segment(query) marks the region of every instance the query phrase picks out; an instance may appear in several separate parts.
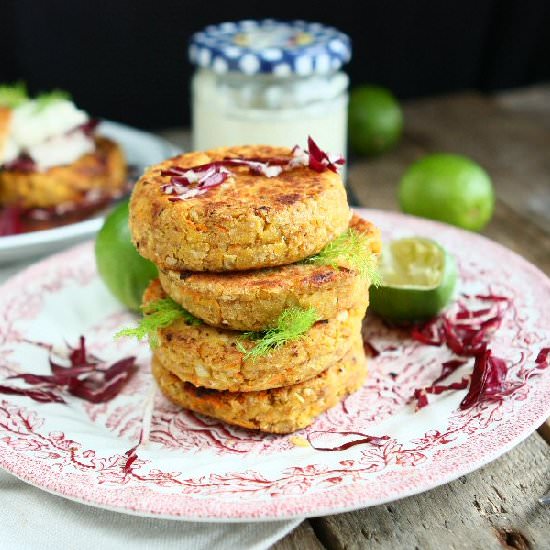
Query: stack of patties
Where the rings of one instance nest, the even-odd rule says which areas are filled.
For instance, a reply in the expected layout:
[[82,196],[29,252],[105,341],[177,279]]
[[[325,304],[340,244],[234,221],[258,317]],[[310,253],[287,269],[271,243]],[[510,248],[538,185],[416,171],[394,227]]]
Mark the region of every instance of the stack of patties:
[[260,146],[225,148],[181,155],[149,169],[135,186],[130,205],[130,226],[134,244],[141,255],[157,264],[160,278],[152,282],[143,297],[144,318],[141,328],[148,332],[153,351],[152,371],[163,393],[174,402],[186,408],[242,427],[276,433],[288,433],[311,424],[316,417],[362,385],[367,372],[360,327],[368,304],[368,281],[380,250],[380,232],[370,223],[351,215],[342,181],[328,155],[311,159],[312,152]]

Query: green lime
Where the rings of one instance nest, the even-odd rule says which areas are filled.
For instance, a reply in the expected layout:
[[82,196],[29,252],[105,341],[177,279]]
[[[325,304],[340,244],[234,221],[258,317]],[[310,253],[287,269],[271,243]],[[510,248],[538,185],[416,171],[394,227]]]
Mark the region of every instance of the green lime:
[[120,300],[124,305],[133,310],[139,310],[143,292],[151,280],[157,276],[158,272],[154,264],[140,256],[132,243],[128,226],[128,200],[117,206],[107,217],[103,226],[96,239],[95,252],[98,271],[105,284],[116,298]]
[[350,146],[357,153],[363,155],[376,155],[391,149],[400,139],[403,127],[403,114],[398,101],[388,89],[372,86],[362,86],[352,90],[350,97],[348,122]]
[[412,322],[432,318],[448,305],[452,298],[457,281],[457,270],[454,258],[433,240],[417,237],[395,240],[383,249],[379,266],[382,283],[379,287],[370,286],[370,309],[385,319],[392,322]]
[[399,190],[399,199],[401,208],[404,212],[423,217],[443,221],[473,231],[479,231],[487,224],[492,215],[494,203],[494,192],[490,177],[478,164],[463,156],[448,154],[433,154],[420,159],[408,168],[401,180]]

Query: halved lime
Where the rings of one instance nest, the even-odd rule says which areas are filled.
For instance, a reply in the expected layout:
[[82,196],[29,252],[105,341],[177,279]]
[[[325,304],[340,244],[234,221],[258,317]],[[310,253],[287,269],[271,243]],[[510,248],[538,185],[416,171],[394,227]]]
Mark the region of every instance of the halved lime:
[[457,281],[457,269],[454,257],[435,241],[419,237],[396,239],[383,248],[379,269],[383,284],[377,287],[370,286],[370,309],[383,318],[392,322],[411,322],[424,320],[434,317],[451,301]]

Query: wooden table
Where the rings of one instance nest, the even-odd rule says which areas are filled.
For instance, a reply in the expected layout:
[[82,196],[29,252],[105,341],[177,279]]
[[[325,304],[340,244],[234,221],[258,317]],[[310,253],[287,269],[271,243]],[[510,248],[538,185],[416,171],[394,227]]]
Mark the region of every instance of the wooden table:
[[[350,200],[359,206],[397,210],[397,184],[406,167],[422,155],[433,152],[448,152],[464,154],[479,162],[490,174],[496,187],[497,199],[493,218],[483,234],[519,253],[550,275],[550,86],[510,92],[489,98],[474,93],[410,102],[405,105],[405,136],[397,149],[377,159],[369,160],[353,159],[349,169]],[[274,550],[343,549],[447,549],[550,548],[550,507],[537,504],[537,498],[550,490],[550,424],[546,423],[515,449],[491,464],[454,482],[425,493],[388,504],[323,518],[309,518],[275,546]],[[186,144],[185,135],[180,131],[162,133],[169,139]]]

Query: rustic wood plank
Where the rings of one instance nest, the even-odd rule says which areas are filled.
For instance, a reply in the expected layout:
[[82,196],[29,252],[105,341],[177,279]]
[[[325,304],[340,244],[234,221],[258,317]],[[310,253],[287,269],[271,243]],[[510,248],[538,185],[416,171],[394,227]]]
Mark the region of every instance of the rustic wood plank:
[[405,132],[403,140],[394,151],[377,159],[367,160],[356,160],[350,167],[350,181],[356,196],[362,194],[367,201],[366,205],[376,207],[395,207],[394,194],[387,186],[395,186],[409,164],[426,153],[449,152],[467,155],[484,166],[492,178],[499,198],[511,209],[546,231],[550,231],[550,157],[547,153],[550,147],[550,129],[512,109],[504,110],[497,101],[472,94],[463,95],[410,102],[405,105]]
[[[548,275],[550,275],[550,233],[545,231],[530,223],[501,200],[497,200],[495,211],[491,221],[482,233],[486,236],[513,250],[527,259]],[[355,169],[352,169],[354,174],[350,174],[350,183],[360,204],[373,208],[379,208],[397,210],[397,182],[386,181],[379,187],[382,189],[372,190],[366,186],[358,185]],[[377,173],[385,176],[393,170],[384,168]],[[374,176],[371,169],[369,179]]]
[[490,238],[523,256],[548,275],[550,275],[550,232],[543,231],[537,225],[531,224],[524,217],[520,215],[503,202],[499,200],[492,220],[483,233]]
[[270,548],[273,550],[323,550],[325,548],[317,538],[313,529],[308,520],[304,520],[301,524],[282,539]]
[[540,436],[550,445],[550,418],[549,420],[542,424],[537,430]]
[[426,549],[433,548],[458,549],[549,548],[550,507],[540,505],[536,499],[549,490],[548,470],[550,462],[550,448],[537,434],[533,434],[528,440],[497,461],[467,476],[426,493],[384,505],[335,516],[310,520],[319,539],[331,550],[374,549]]
[[[408,104],[405,109],[407,129],[403,141],[397,149],[386,156],[371,160],[352,163],[349,172],[349,184],[360,204],[375,208],[398,209],[397,194],[398,183],[407,166],[416,159],[429,152],[443,151],[456,152],[470,156],[486,167],[494,181],[498,198],[493,219],[483,233],[489,237],[521,254],[550,275],[550,210],[548,203],[550,199],[550,167],[547,153],[550,142],[550,125],[545,129],[536,125],[538,120],[550,121],[550,89],[543,92],[530,90],[527,106],[522,108],[521,99],[516,101],[513,94],[492,101],[473,95]],[[501,536],[509,540],[509,546],[521,547],[521,540],[509,533]],[[546,422],[538,431],[550,443],[550,423]],[[480,548],[485,546],[476,533],[473,537],[464,541],[464,547],[471,547],[471,541],[476,541]],[[403,547],[412,547],[412,543],[405,538]],[[541,200],[540,207],[533,209],[533,202]],[[363,538],[364,546],[376,547]],[[421,510],[421,502],[411,498]],[[550,542],[542,540],[541,547]],[[525,117],[525,111],[529,111],[529,118]],[[384,547],[394,547],[393,542]],[[404,518],[398,525],[403,526]],[[440,543],[436,547],[446,547]]]
[[502,92],[495,96],[495,101],[499,106],[508,111],[513,111],[531,119],[536,124],[541,124],[550,130],[550,85],[538,85],[533,87],[517,89]]

